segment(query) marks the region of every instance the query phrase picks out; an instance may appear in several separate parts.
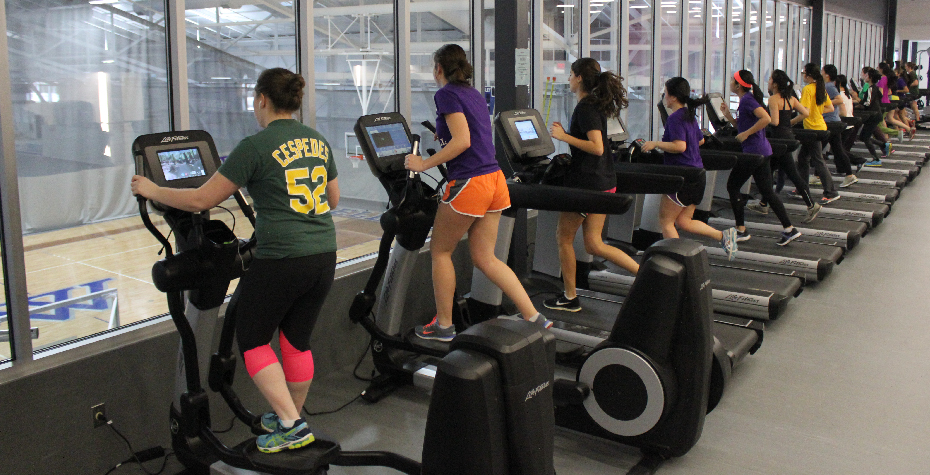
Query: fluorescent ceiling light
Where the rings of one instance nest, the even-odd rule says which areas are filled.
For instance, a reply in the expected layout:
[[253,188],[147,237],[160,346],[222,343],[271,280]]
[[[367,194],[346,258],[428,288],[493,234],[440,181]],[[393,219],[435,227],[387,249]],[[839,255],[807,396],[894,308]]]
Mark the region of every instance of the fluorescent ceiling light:
[[230,80],[233,78],[229,77],[211,77],[212,80]]
[[115,62],[115,60],[103,60],[102,63],[106,64],[110,64]]
[[576,6],[574,5],[565,4],[563,5],[558,5],[559,8],[573,8]]
[[88,2],[90,5],[109,4],[118,3],[119,0],[92,0]]

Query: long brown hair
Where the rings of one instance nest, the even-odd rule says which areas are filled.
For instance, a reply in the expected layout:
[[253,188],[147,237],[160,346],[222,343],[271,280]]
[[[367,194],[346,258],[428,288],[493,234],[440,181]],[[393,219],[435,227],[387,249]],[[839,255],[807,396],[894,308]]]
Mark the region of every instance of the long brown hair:
[[447,82],[465,85],[471,85],[471,80],[473,76],[473,66],[468,62],[468,58],[462,47],[456,44],[446,44],[438,49],[433,55],[433,61],[441,67]]
[[628,106],[627,92],[622,82],[621,77],[609,71],[602,71],[598,62],[592,58],[581,58],[572,63],[571,68],[572,73],[581,79],[581,87],[588,95],[584,100],[593,103],[601,113],[610,118],[619,116],[620,111]]

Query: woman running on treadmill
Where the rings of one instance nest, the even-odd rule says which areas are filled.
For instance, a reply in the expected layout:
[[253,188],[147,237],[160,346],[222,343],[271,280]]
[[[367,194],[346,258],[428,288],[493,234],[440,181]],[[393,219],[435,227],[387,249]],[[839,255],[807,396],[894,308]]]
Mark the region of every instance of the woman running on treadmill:
[[447,163],[449,181],[435,217],[430,248],[432,263],[432,275],[437,313],[432,322],[415,328],[415,335],[423,339],[450,341],[457,335],[451,318],[456,282],[452,254],[465,232],[469,234],[469,249],[473,263],[514,302],[524,319],[549,329],[553,324],[537,311],[515,273],[494,255],[501,212],[511,206],[505,178],[496,159],[490,119],[485,97],[470,85],[473,69],[464,50],[456,44],[446,44],[433,53],[433,76],[439,88],[434,98],[437,109],[436,135],[443,148],[436,154],[424,160],[421,156],[410,154],[405,157],[405,167],[411,171],[422,172],[438,165]]
[[[616,191],[616,177],[606,135],[608,118],[618,117],[620,110],[628,105],[625,89],[620,77],[608,71],[602,71],[598,62],[592,58],[581,58],[570,66],[569,85],[578,102],[571,117],[569,132],[565,131],[560,122],[554,122],[550,128],[551,137],[569,145],[572,159],[564,177],[564,186],[612,193]],[[543,301],[546,308],[576,312],[581,309],[576,292],[576,260],[573,243],[577,230],[582,227],[585,249],[588,253],[608,260],[635,275],[639,268],[638,263],[622,251],[603,242],[602,233],[606,215],[560,212],[556,235],[564,290],[563,295]]]
[[[690,97],[691,87],[687,80],[681,77],[674,77],[665,82],[663,101],[670,114],[661,141],[649,141],[644,143],[642,151],[657,149],[663,152],[664,164],[704,168],[699,148],[704,142],[703,134],[696,119],[696,108],[710,102],[706,99],[694,99]],[[705,183],[685,183],[679,192],[662,196],[660,204],[659,219],[663,237],[667,239],[679,238],[678,229],[718,240],[727,253],[728,259],[732,260],[737,249],[737,230],[733,227],[721,232],[701,221],[692,219],[697,204],[703,199]]]
[[825,89],[829,99],[833,105],[835,111],[823,113],[823,117],[829,128],[832,126],[829,142],[838,172],[844,174],[844,179],[839,188],[846,188],[859,181],[853,173],[850,157],[843,145],[843,132],[847,129],[845,124],[841,119],[840,113],[845,110],[844,97],[837,88],[836,80],[838,73],[836,66],[831,64],[826,64],[821,71],[825,84]]
[[860,133],[859,138],[866,146],[873,158],[873,160],[864,164],[867,166],[881,166],[881,159],[874,145],[884,146],[872,136],[875,130],[882,121],[881,94],[879,88],[875,85],[881,80],[881,74],[876,70],[870,68],[867,72],[867,84],[871,85],[861,96],[860,103],[864,109],[873,113],[864,119],[863,127]]
[[[800,102],[809,110],[808,116],[802,120],[804,129],[825,131],[828,129],[824,118],[824,113],[834,112],[834,108],[826,91],[824,79],[818,66],[813,63],[807,63],[802,72],[802,78],[807,84],[802,90]],[[841,197],[836,190],[830,173],[824,161],[823,154],[823,144],[818,140],[802,141],[801,149],[798,159],[798,169],[802,178],[808,177],[812,165],[824,191],[820,202],[821,206],[837,200]],[[796,118],[792,120],[792,125],[802,121]]]
[[[315,372],[310,346],[311,334],[333,281],[336,261],[336,232],[330,211],[337,206],[340,196],[336,166],[327,141],[320,133],[292,118],[301,105],[305,82],[301,76],[280,67],[261,72],[254,89],[254,114],[262,131],[241,141],[207,183],[196,189],[175,189],[158,187],[145,177],[133,176],[131,186],[133,193],[178,209],[195,212],[211,209],[243,187],[247,187],[257,210],[256,228],[257,248],[254,259],[240,280],[236,310],[236,338],[247,371],[274,411],[262,415],[261,424],[268,433],[257,438],[258,450],[268,453],[304,447],[316,440],[300,413]],[[269,344],[277,330],[282,356],[281,363]]]
[[[801,104],[794,94],[794,84],[784,71],[777,69],[772,72],[768,86],[770,94],[768,105],[769,113],[771,120],[769,128],[773,138],[795,140],[795,136],[791,126],[793,121],[800,121],[808,116],[809,110]],[[806,204],[807,208],[807,214],[803,222],[807,223],[812,221],[819,213],[822,207],[819,203],[815,203],[810,194],[808,180],[803,178],[798,171],[796,163],[790,153],[780,155],[773,155],[772,160],[773,168],[777,168],[784,172],[795,186],[795,191]],[[746,208],[761,214],[768,214],[770,208],[764,197],[758,202],[749,202]],[[792,119],[792,112],[798,112],[797,118]]]
[[771,121],[770,115],[761,104],[764,100],[762,92],[750,71],[742,70],[735,73],[730,83],[730,91],[740,97],[736,118],[734,118],[726,104],[722,102],[720,109],[726,119],[737,128],[739,133],[736,137],[745,153],[758,154],[764,157],[761,163],[756,167],[741,166],[739,161],[731,171],[727,183],[727,189],[734,215],[737,232],[737,241],[745,241],[751,237],[746,229],[744,208],[746,201],[740,189],[750,177],[754,178],[763,197],[775,213],[784,229],[777,245],[784,246],[801,236],[800,232],[793,226],[781,200],[773,191],[772,174],[770,163],[772,148],[765,134],[765,128]]

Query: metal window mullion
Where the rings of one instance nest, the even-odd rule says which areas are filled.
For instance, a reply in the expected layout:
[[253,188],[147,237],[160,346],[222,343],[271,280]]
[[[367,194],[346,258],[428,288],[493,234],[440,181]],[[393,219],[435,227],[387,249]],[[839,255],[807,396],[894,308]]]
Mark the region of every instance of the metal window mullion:
[[410,0],[394,0],[395,38],[395,58],[394,62],[395,70],[395,110],[409,120],[412,118],[411,63],[410,27],[411,23],[410,18],[411,13]]
[[690,7],[689,0],[679,0],[678,10],[679,16],[679,55],[680,59],[679,64],[679,75],[691,81],[691,78],[688,77],[688,70],[689,61],[688,57],[690,52],[688,42],[689,24],[686,9]]
[[190,130],[190,110],[188,90],[187,41],[185,27],[185,16],[186,4],[185,0],[166,0],[165,10],[167,27],[169,86],[171,114],[171,130]]
[[303,76],[308,86],[303,98],[301,116],[302,123],[310,127],[316,128],[316,95],[314,58],[313,54],[315,49],[313,24],[314,20],[313,13],[313,0],[299,0],[296,4],[295,21],[295,29],[297,33],[297,55],[298,73]]
[[579,4],[578,8],[580,11],[577,16],[579,24],[575,26],[578,28],[578,50],[579,58],[587,57],[591,57],[590,38],[591,40],[590,25],[590,20],[591,16],[590,9],[591,7],[590,0],[577,0]]
[[544,47],[542,30],[544,21],[543,14],[544,2],[540,0],[534,0],[531,6],[532,19],[531,34],[532,67],[533,75],[531,84],[533,85],[532,102],[532,106],[538,110],[542,110],[545,100],[546,87],[548,87],[548,79],[545,88],[542,82],[544,75],[544,66],[543,51]]
[[732,38],[733,30],[733,2],[736,0],[727,0],[725,4],[725,21],[726,33],[724,42],[725,46],[724,67],[725,71],[723,89],[721,92],[724,97],[728,97],[729,92],[727,86],[729,79],[735,72],[731,70],[731,59],[733,56],[734,50]]
[[766,11],[767,1],[765,0],[760,0],[759,11],[757,12],[757,16],[759,27],[759,53],[757,56],[757,62],[754,74],[760,84],[764,81],[761,77],[764,68],[766,43],[767,35],[766,17],[767,9]]
[[[2,162],[0,169],[0,216],[2,223],[0,242],[2,246],[2,261],[11,349],[14,366],[29,364],[33,359],[33,350],[30,329],[30,321],[21,219],[12,99],[10,94],[0,94],[0,151]],[[0,36],[0,91],[8,92],[12,90],[10,74],[8,40],[5,34]],[[7,31],[6,7],[4,2],[0,7],[0,25]]]
[[778,58],[779,44],[782,39],[782,34],[780,24],[780,13],[783,8],[781,2],[775,2],[775,11],[773,12],[774,32],[774,36],[773,40],[774,48],[772,60],[772,70],[779,69],[778,65]]
[[659,135],[659,115],[652,113],[652,108],[659,102],[664,87],[661,83],[660,77],[662,44],[661,41],[661,16],[660,9],[661,5],[657,5],[654,0],[652,5],[653,35],[653,41],[652,82],[652,100],[650,104],[650,112],[652,127],[650,141]]
[[[708,45],[710,45],[712,40],[712,14],[713,0],[704,0],[703,4],[704,6],[702,17],[704,21],[704,38],[705,38],[703,51],[704,67],[703,88],[705,93],[715,92],[713,88],[715,86],[712,82],[712,57]],[[708,115],[704,113],[702,126],[707,127],[709,124]]]
[[485,60],[484,23],[483,19],[484,9],[484,0],[470,0],[471,18],[471,41],[470,45],[472,65],[474,70],[473,77],[473,84],[476,89],[483,93],[484,89],[484,66]]
[[[625,80],[628,91],[630,87],[630,77],[629,60],[631,56],[630,51],[630,42],[629,38],[630,32],[629,24],[630,14],[629,1],[619,2],[620,6],[619,11],[620,21],[616,24],[612,25],[613,28],[619,28],[619,42],[618,51],[625,54],[618,53],[617,58],[617,65],[619,73]],[[628,122],[628,109],[623,109],[621,115],[625,122]]]

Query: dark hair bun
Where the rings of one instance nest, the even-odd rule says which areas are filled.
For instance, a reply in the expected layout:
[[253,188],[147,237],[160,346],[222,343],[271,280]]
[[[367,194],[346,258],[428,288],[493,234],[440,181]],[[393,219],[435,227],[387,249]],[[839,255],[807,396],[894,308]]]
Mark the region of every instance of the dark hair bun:
[[270,100],[275,110],[283,112],[293,112],[300,109],[306,83],[302,76],[283,68],[272,68],[264,71],[260,74],[255,87],[255,92],[264,95]]

